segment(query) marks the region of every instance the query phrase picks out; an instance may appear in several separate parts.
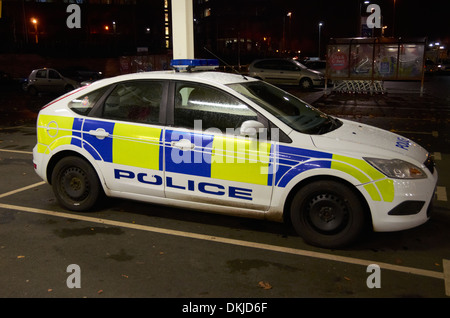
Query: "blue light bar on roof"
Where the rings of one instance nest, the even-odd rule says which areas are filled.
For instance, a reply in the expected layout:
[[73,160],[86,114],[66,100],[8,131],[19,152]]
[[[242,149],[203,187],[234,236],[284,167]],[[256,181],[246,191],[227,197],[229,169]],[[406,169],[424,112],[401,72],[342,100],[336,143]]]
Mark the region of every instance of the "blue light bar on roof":
[[212,70],[218,67],[220,65],[219,64],[218,60],[214,59],[175,59],[171,61],[171,67],[177,71],[183,71],[204,70]]

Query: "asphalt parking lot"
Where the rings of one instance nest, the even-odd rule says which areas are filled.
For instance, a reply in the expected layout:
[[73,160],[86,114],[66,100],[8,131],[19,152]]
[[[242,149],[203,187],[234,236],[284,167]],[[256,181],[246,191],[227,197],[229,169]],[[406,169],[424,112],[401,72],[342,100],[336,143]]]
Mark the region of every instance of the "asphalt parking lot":
[[[429,222],[415,229],[393,233],[372,233],[354,246],[341,250],[320,249],[305,244],[288,225],[209,214],[123,200],[108,200],[101,210],[86,214],[66,211],[58,205],[49,185],[43,183],[33,171],[31,151],[36,141],[34,121],[37,111],[46,97],[32,100],[18,91],[9,92],[16,95],[16,103],[5,110],[0,129],[0,242],[0,298],[162,298],[177,299],[172,311],[194,310],[205,299],[239,299],[253,304],[253,308],[264,299],[274,299],[324,298],[448,298],[450,294],[450,207],[446,194],[450,186],[450,163],[448,116],[450,101],[447,96],[435,97],[430,90],[422,97],[411,91],[397,91],[393,93],[381,96],[324,96],[321,90],[309,92],[292,91],[327,113],[371,124],[400,133],[419,142],[434,153],[440,177],[434,203],[433,217]],[[242,308],[221,303],[221,311],[239,312]],[[72,286],[72,282],[81,282],[80,286]],[[380,286],[371,286],[375,280]]]

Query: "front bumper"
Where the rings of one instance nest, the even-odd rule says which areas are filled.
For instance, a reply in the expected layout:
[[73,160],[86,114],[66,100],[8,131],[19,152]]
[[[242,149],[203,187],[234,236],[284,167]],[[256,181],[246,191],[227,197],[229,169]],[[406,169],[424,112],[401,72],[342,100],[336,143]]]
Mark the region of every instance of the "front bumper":
[[397,231],[409,229],[416,227],[428,221],[430,217],[432,207],[432,203],[434,196],[438,178],[438,174],[435,169],[432,174],[430,173],[426,179],[414,180],[394,180],[395,195],[392,202],[378,201],[368,200],[369,207],[371,211],[373,228],[374,232],[382,232]]
[[312,82],[313,80],[313,85],[316,86],[324,86],[325,84],[325,79],[323,78],[319,79],[313,79]]

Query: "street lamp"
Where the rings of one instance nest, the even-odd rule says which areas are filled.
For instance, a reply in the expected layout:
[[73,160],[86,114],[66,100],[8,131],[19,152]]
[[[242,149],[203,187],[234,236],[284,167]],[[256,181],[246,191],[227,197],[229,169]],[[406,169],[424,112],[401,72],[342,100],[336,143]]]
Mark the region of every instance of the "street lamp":
[[286,17],[290,18],[289,19],[289,41],[290,39],[290,32],[291,22],[292,12],[288,12],[284,17],[283,15],[283,27],[282,44],[282,51],[283,53],[286,49]]
[[392,36],[395,37],[395,33],[396,19],[396,0],[394,0],[393,3],[393,21],[392,32]]
[[318,48],[318,56],[320,60],[321,52],[321,29],[323,25],[323,22],[319,22],[318,26],[319,28],[319,36],[318,41],[319,39]]
[[37,45],[38,41],[38,20],[36,18],[32,18],[31,21],[34,26],[35,30],[35,42]]
[[287,15],[287,16],[289,19],[288,36],[288,46],[287,48],[290,52],[291,46],[291,26],[292,12],[288,12]]

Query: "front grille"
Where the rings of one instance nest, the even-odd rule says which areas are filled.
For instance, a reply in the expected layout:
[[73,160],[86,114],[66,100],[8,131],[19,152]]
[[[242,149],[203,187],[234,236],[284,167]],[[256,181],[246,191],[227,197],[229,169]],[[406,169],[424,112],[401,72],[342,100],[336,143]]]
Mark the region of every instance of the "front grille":
[[432,175],[434,173],[435,165],[434,159],[433,159],[432,155],[428,154],[427,157],[426,162],[425,160],[424,165],[428,168]]

